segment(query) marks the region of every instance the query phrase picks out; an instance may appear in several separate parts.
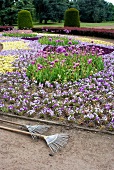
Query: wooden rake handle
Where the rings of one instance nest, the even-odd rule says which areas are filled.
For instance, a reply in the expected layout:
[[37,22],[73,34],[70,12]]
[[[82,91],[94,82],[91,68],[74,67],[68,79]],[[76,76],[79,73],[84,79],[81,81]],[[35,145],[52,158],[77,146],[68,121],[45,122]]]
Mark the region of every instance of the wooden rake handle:
[[3,122],[16,125],[22,126],[26,126],[15,122],[14,122],[6,120],[0,119],[1,122]]
[[[0,125],[0,129],[6,130],[9,131],[23,134],[27,135],[31,135],[31,133],[29,132],[24,131],[20,130],[7,127],[1,126]],[[46,136],[42,135],[34,133],[33,135],[41,138],[44,139],[45,137]]]

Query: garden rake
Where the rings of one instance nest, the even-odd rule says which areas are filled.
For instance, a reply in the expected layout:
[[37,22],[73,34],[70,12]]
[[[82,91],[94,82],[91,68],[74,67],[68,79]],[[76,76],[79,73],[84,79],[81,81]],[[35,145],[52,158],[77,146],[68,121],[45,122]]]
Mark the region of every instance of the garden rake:
[[[47,144],[53,153],[58,151],[60,149],[65,145],[67,144],[69,136],[70,135],[62,133],[58,134],[58,133],[53,135],[47,136],[35,133],[33,135],[36,137],[38,137],[45,140]],[[0,129],[2,129],[10,131],[24,134],[28,135],[32,135],[31,134],[30,132],[20,130],[7,127],[1,126],[0,125]]]
[[33,136],[34,133],[38,133],[42,134],[47,131],[50,127],[51,126],[45,125],[24,125],[14,122],[6,120],[0,119],[1,122],[3,122],[11,124],[20,126],[23,130],[26,130],[30,132],[33,138],[34,138],[34,134]]

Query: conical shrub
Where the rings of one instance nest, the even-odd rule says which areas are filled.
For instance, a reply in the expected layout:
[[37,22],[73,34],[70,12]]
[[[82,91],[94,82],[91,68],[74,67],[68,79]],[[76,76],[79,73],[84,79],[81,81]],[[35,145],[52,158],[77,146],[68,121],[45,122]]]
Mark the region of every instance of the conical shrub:
[[25,10],[20,10],[22,11],[18,12],[18,28],[21,29],[28,29],[33,28],[32,19],[31,13],[29,11]]
[[64,26],[73,27],[80,27],[80,22],[79,11],[78,10],[74,8],[69,8],[71,9],[67,9],[65,12],[64,21]]

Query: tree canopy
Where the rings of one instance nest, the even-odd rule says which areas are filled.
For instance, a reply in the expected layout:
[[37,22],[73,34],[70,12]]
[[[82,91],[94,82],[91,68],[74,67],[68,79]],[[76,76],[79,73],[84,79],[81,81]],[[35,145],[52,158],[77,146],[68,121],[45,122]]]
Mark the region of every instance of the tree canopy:
[[9,25],[16,24],[17,22],[17,15],[20,10],[26,10],[30,11],[32,16],[35,21],[39,20],[39,21],[41,24],[44,20],[46,24],[48,20],[55,21],[59,22],[64,19],[64,14],[67,8],[75,8],[79,10],[80,14],[80,20],[83,22],[95,22],[110,21],[114,21],[114,5],[111,3],[109,3],[104,0],[0,0],[0,24],[2,25],[4,24]]

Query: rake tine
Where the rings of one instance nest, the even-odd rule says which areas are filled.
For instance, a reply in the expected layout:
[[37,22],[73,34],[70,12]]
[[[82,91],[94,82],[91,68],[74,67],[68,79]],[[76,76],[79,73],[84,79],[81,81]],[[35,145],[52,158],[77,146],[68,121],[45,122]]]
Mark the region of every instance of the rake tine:
[[56,151],[60,148],[57,149],[56,150],[54,145],[52,145],[50,146],[49,144],[49,148],[51,149],[52,153],[58,152]]
[[62,148],[62,146],[60,146],[55,143],[52,144],[48,146],[50,147],[50,148],[53,153],[56,152]]
[[54,134],[56,135],[52,135],[45,138],[46,141],[48,146],[49,146],[53,153],[56,152],[65,145],[67,144],[68,138],[69,137],[68,134]]
[[42,134],[47,131],[50,127],[51,126],[46,125],[24,125],[14,122],[1,119],[0,120],[2,122],[3,122],[16,125],[21,126],[22,129],[27,130],[31,133],[38,133]]
[[[67,144],[69,136],[68,134],[56,134],[48,136],[43,135],[35,133],[33,134],[32,134],[33,136],[38,137],[45,140],[47,144],[53,153],[58,151],[60,149],[65,145]],[[0,129],[2,129],[10,131],[24,134],[29,135],[31,135],[31,133],[29,132],[20,130],[7,127],[1,126],[0,125]]]

